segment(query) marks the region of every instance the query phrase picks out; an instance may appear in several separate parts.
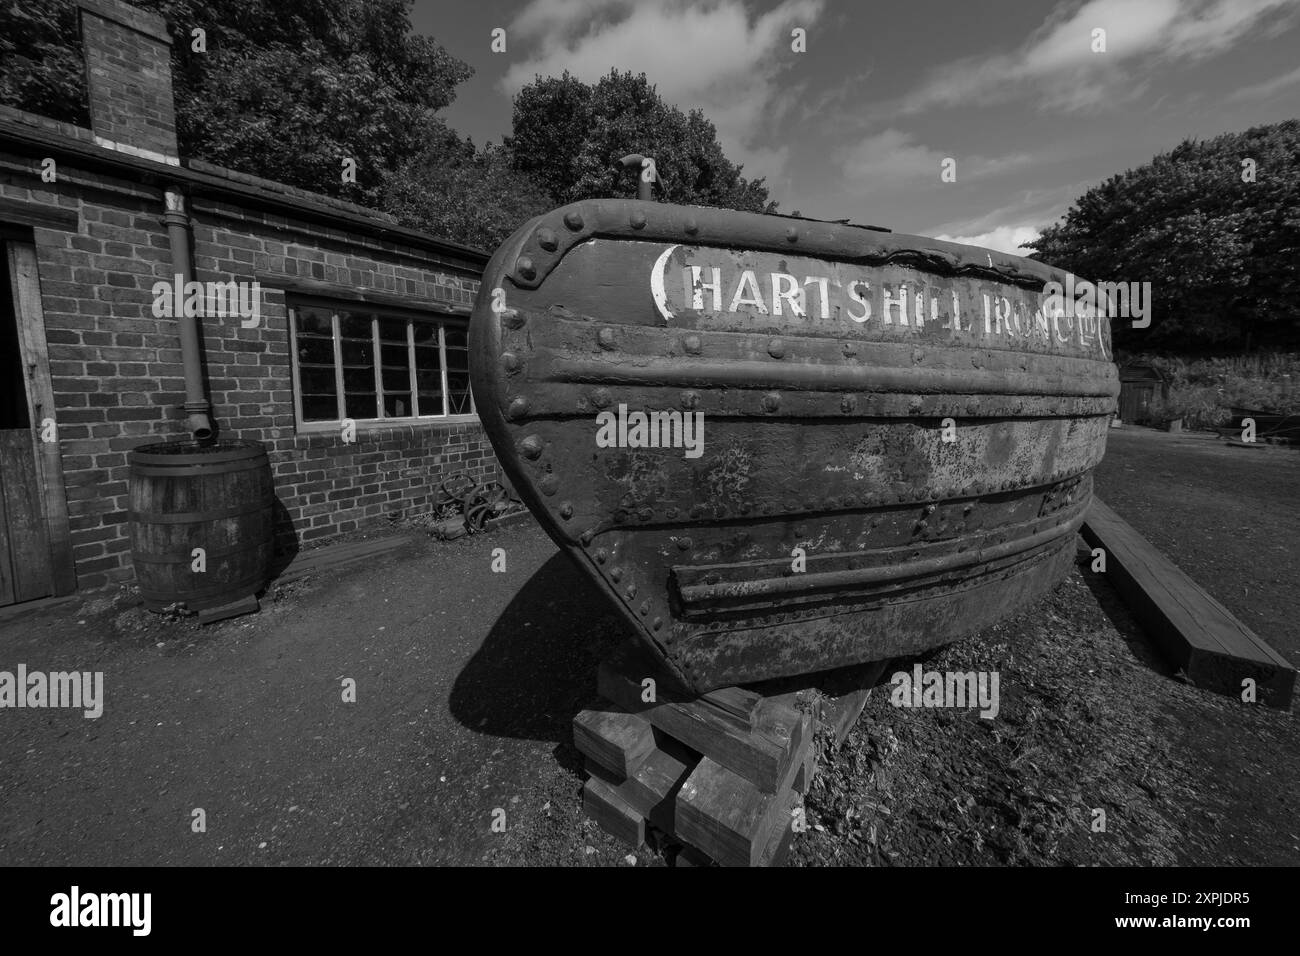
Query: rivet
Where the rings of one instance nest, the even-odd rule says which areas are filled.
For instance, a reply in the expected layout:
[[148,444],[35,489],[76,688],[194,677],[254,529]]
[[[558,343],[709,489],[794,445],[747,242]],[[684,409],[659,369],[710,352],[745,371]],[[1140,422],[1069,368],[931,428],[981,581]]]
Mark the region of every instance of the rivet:
[[683,392],[680,398],[680,404],[682,408],[688,410],[696,408],[699,401],[699,397],[698,393],[692,390],[688,390]]
[[565,214],[563,218],[564,223],[569,230],[577,231],[582,229],[584,225],[583,217],[576,211],[570,211]]
[[584,546],[589,546],[594,538],[594,531],[589,529],[589,530],[583,532],[580,538],[581,541]]
[[676,543],[679,550],[686,551],[691,549],[693,545],[693,540],[689,537],[678,538]]
[[609,576],[615,582],[621,581],[623,570],[619,567],[615,567],[610,569]]
[[642,229],[646,223],[646,219],[644,213],[639,210],[634,210],[629,217],[630,226],[634,229]]
[[851,413],[856,409],[857,401],[856,397],[852,395],[844,395],[841,399],[840,406],[842,412]]
[[598,334],[597,340],[600,347],[609,350],[615,348],[616,344],[614,329],[606,327],[601,329]]
[[554,474],[547,474],[538,485],[545,496],[553,496],[558,490],[559,484],[558,480]]
[[638,517],[643,521],[647,522],[653,519],[653,508],[642,508],[638,513]]
[[530,280],[536,277],[536,269],[530,257],[522,256],[517,259],[516,267],[518,272],[524,279]]
[[547,251],[555,251],[558,246],[558,239],[555,233],[549,228],[543,228],[537,232],[538,244]]
[[527,414],[529,407],[529,403],[527,399],[521,396],[512,400],[508,409],[508,414],[510,418],[515,419],[522,417]]
[[605,408],[611,403],[612,398],[608,390],[603,388],[598,388],[591,393],[591,398],[592,404],[599,408]]
[[638,609],[639,612],[643,617],[648,615],[650,608],[648,601],[641,604]]
[[652,628],[655,630],[659,630],[662,628],[663,622],[662,618],[656,617],[652,622]]
[[694,335],[687,335],[683,341],[683,346],[688,353],[697,354],[701,351],[701,342],[699,337]]
[[796,242],[798,238],[798,231],[793,227],[789,227],[786,232],[786,240],[792,243]]
[[693,218],[686,221],[684,228],[686,234],[693,236],[698,233],[698,224]]
[[523,455],[532,460],[536,460],[541,454],[545,445],[538,435],[531,435],[524,438],[520,445],[520,449]]
[[560,509],[560,514],[563,519],[567,520],[571,518],[574,510],[572,504],[569,502],[564,502]]
[[767,348],[770,355],[775,358],[782,358],[785,353],[785,348],[784,343],[779,339],[775,338],[769,341]]
[[595,557],[598,563],[604,564],[608,558],[608,551],[604,548],[596,549]]
[[678,515],[678,509],[675,507],[670,507],[666,509],[666,518],[669,520],[675,520]]
[[770,413],[775,411],[779,408],[781,399],[779,393],[773,392],[769,392],[764,395],[762,399],[762,406],[763,410]]
[[516,309],[507,314],[507,325],[512,329],[517,330],[521,328],[525,325],[527,320],[525,314],[520,310]]
[[507,373],[514,373],[519,369],[520,363],[518,356],[510,352],[503,352],[500,358],[501,364]]
[[634,599],[638,592],[636,584],[631,584],[626,588],[625,593],[628,599]]

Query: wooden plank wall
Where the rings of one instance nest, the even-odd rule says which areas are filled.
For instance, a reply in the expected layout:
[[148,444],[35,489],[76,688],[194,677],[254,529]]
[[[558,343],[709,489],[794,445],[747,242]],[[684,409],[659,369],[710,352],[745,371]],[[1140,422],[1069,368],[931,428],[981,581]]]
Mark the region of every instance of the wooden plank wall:
[[35,246],[30,243],[6,241],[5,258],[13,289],[13,302],[33,433],[29,438],[28,453],[33,456],[37,482],[40,490],[38,514],[43,515],[49,552],[44,564],[51,579],[52,593],[58,595],[73,593],[77,585],[59,442],[40,441],[42,421],[56,418],[53,390],[49,366]]

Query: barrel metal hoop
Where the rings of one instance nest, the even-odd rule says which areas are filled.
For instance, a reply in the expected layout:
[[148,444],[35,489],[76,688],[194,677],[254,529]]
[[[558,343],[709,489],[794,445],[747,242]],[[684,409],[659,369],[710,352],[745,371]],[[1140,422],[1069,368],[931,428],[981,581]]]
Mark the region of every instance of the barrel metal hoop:
[[[180,552],[170,555],[132,555],[132,562],[137,563],[162,565],[189,564],[193,559],[192,550],[191,552]],[[272,545],[265,541],[259,541],[248,545],[216,551],[205,549],[205,559],[211,560],[263,549]]]
[[269,513],[273,511],[270,502],[265,502],[252,509],[247,505],[237,505],[226,508],[199,512],[191,512],[172,514],[143,514],[133,509],[130,513],[131,522],[144,525],[167,524],[193,524],[216,519],[256,514],[264,511]]

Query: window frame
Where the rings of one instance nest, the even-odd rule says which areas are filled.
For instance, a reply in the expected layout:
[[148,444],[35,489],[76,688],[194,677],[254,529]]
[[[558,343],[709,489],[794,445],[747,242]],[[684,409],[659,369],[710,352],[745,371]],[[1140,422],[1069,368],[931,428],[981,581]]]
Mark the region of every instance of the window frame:
[[[364,313],[370,317],[375,385],[376,412],[383,412],[382,354],[378,320],[384,318],[402,321],[406,326],[408,371],[412,388],[408,391],[416,414],[399,417],[353,418],[358,432],[401,426],[421,427],[480,422],[473,395],[470,389],[470,412],[450,414],[451,399],[448,387],[446,328],[449,323],[468,329],[468,317],[455,312],[371,304],[367,302],[317,297],[290,293],[286,298],[287,326],[292,375],[291,383],[296,432],[305,434],[338,432],[344,419],[346,396],[344,390],[340,312]],[[337,418],[309,421],[304,419],[302,405],[302,384],[298,353],[298,313],[305,307],[330,312],[331,335]],[[414,324],[419,322],[437,326],[443,413],[438,414],[419,414],[419,390],[416,377]]]

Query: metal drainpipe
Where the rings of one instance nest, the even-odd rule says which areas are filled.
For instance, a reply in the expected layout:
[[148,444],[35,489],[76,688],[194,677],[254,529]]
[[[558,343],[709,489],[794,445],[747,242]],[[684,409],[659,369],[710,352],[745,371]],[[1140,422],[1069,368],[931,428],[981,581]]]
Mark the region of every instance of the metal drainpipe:
[[[636,169],[638,173],[637,199],[648,201],[653,200],[653,182],[640,173],[648,157],[644,157],[640,154],[629,154],[618,161],[617,165],[625,169]],[[654,162],[651,158],[650,163]]]
[[[214,430],[210,417],[210,405],[204,393],[200,351],[198,317],[185,315],[180,301],[174,304],[179,333],[185,384],[185,401],[183,405],[191,435],[195,441],[205,442],[213,438]],[[181,276],[182,287],[193,278],[190,250],[190,220],[187,212],[185,195],[173,186],[165,191],[166,209],[163,218],[168,230],[169,243],[174,274]]]

